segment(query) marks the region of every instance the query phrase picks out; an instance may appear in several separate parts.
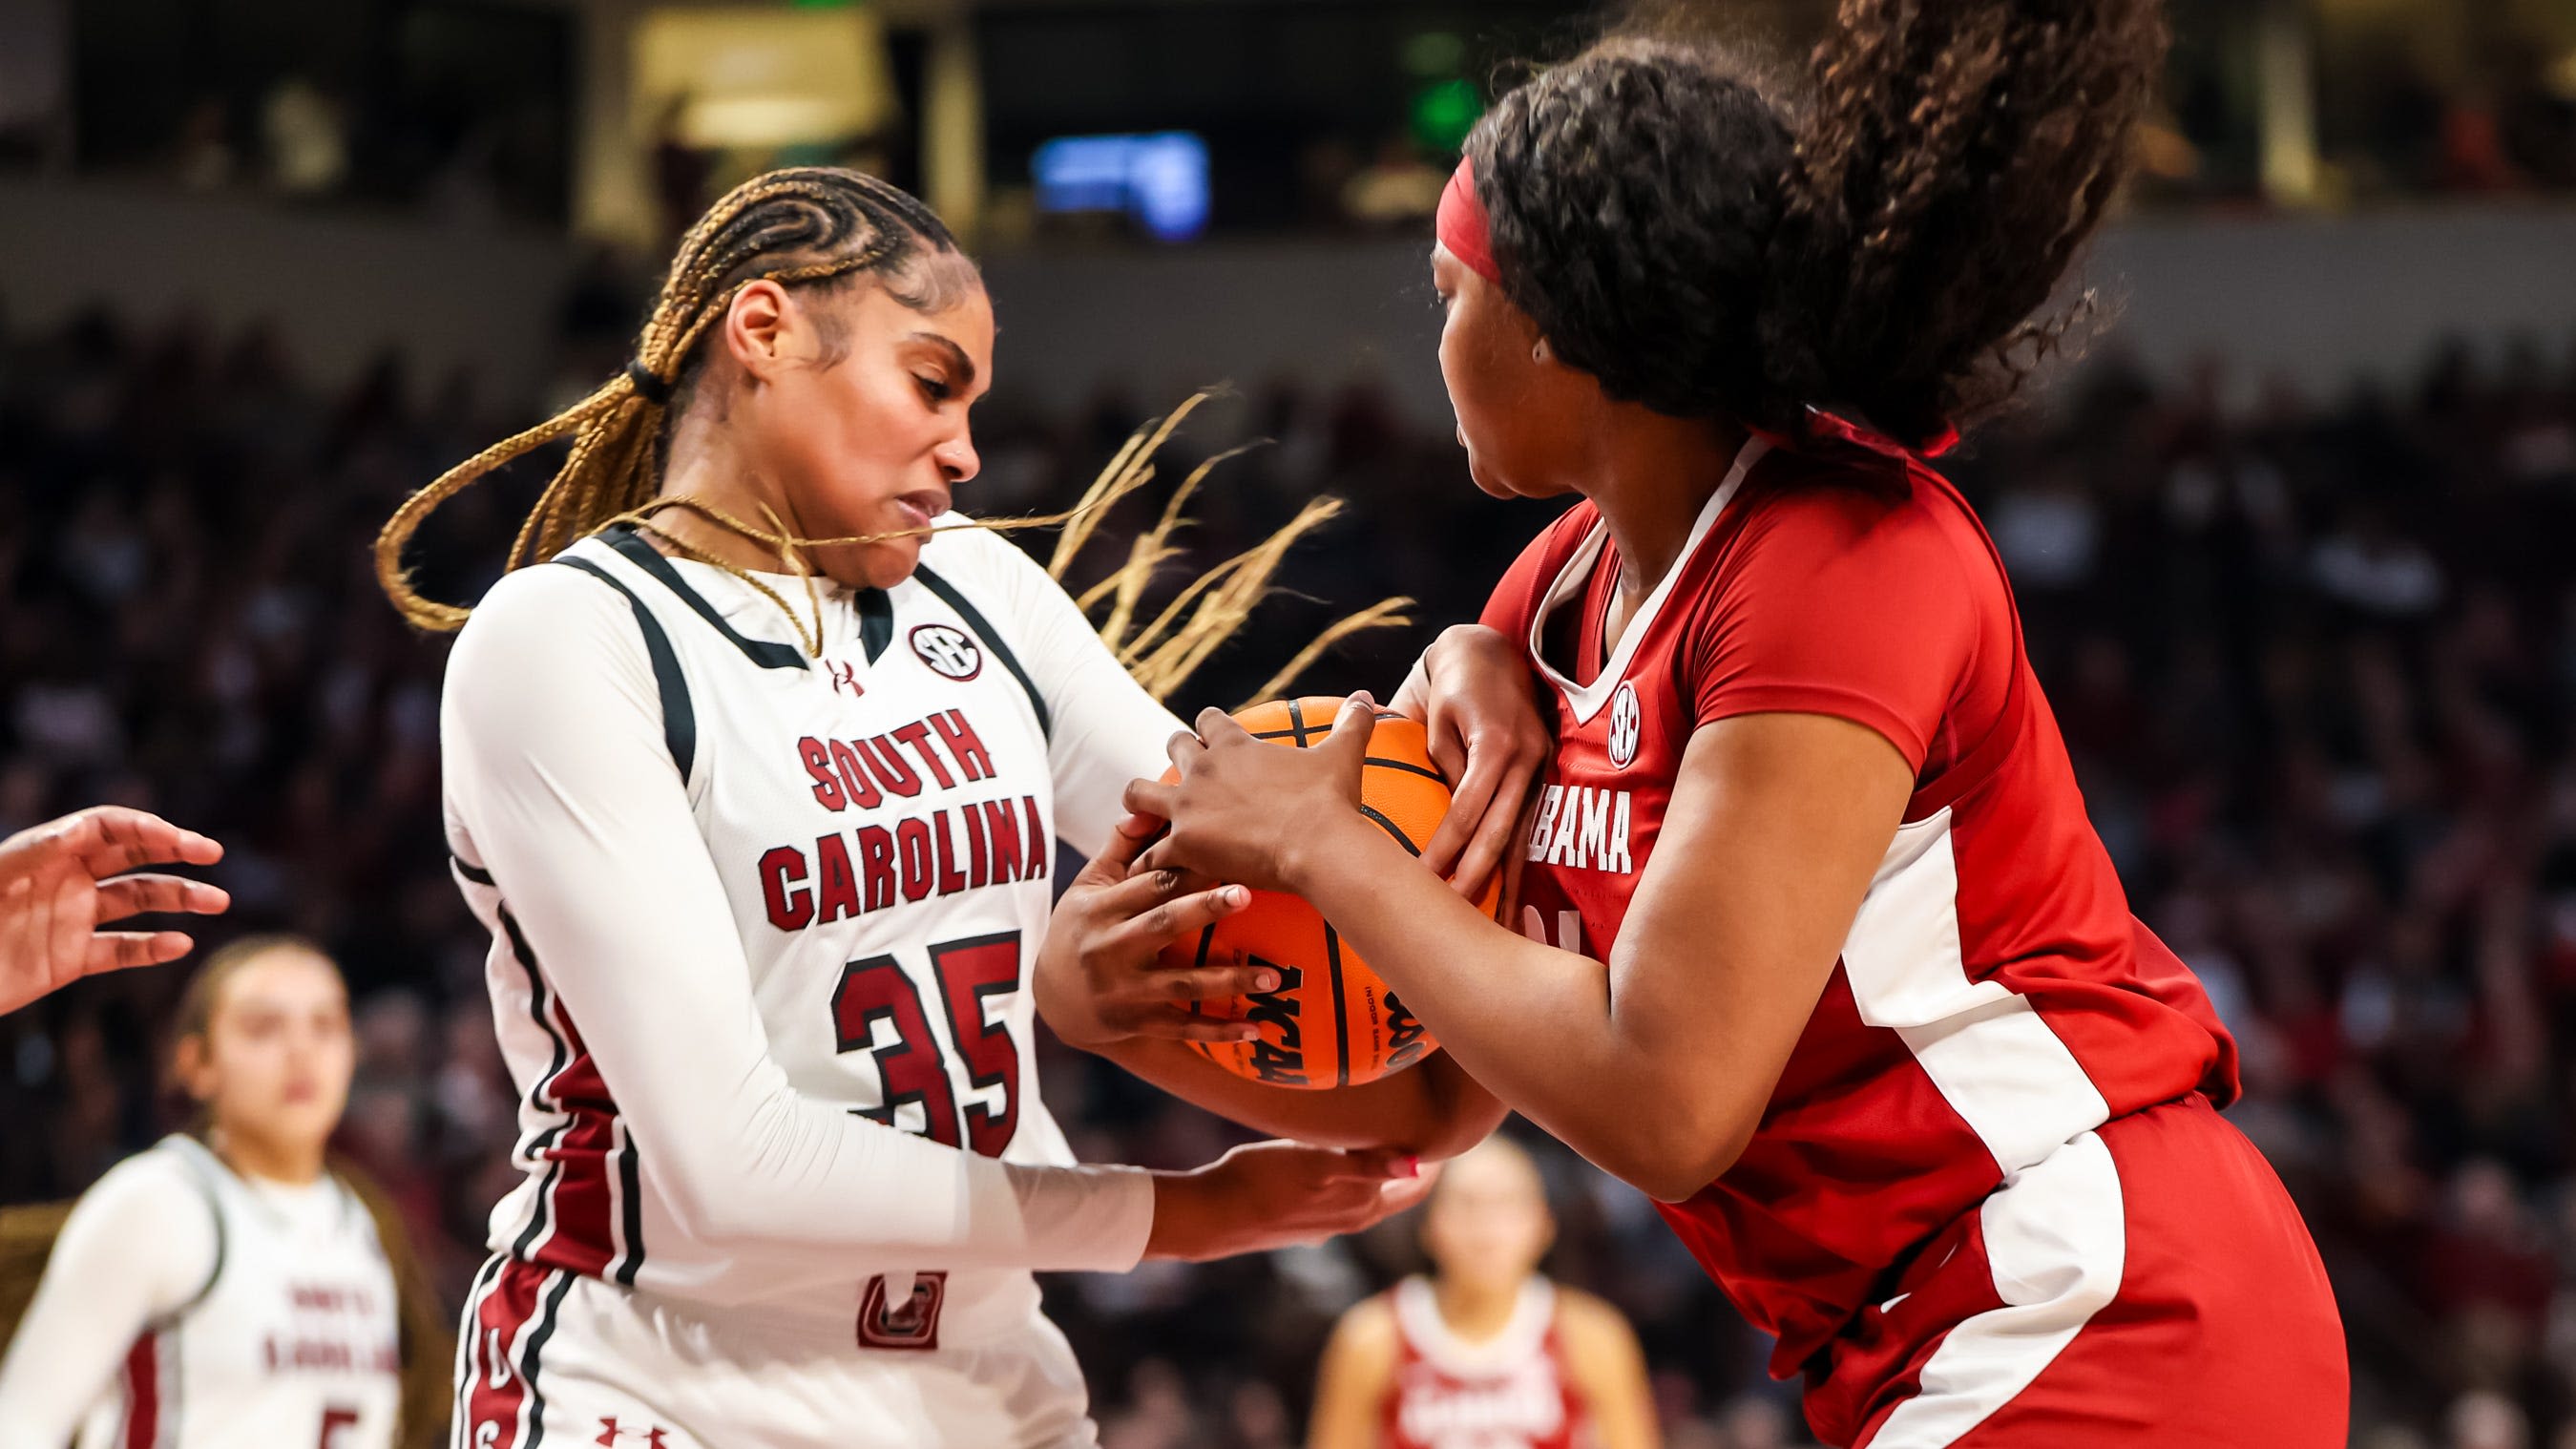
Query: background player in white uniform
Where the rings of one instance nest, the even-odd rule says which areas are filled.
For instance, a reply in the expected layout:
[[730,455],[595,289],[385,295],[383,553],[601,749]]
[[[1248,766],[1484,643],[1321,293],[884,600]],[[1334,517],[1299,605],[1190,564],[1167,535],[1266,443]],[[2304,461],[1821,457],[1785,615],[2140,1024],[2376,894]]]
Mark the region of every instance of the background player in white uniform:
[[[459,1445],[1065,1446],[1093,1442],[1082,1385],[1065,1341],[1039,1314],[1032,1269],[1126,1270],[1146,1255],[1198,1259],[1310,1239],[1368,1224],[1419,1195],[1409,1158],[1270,1144],[1185,1175],[1076,1165],[1036,1095],[1028,972],[1048,928],[1055,839],[1107,850],[1071,895],[1065,952],[1130,971],[1165,941],[1241,905],[1243,893],[1126,873],[1119,791],[1180,726],[1129,679],[1058,585],[1008,543],[947,516],[951,488],[977,470],[965,413],[990,379],[993,320],[979,280],[934,215],[897,189],[845,170],[803,169],[746,182],[691,230],[628,372],[555,423],[495,448],[430,486],[389,525],[379,554],[391,594],[417,622],[453,628],[463,613],[419,599],[398,576],[401,544],[435,502],[538,440],[580,433],[511,562],[453,652],[442,719],[449,839],[469,902],[495,932],[489,975],[501,1043],[522,1092],[521,1187],[499,1206],[462,1335]],[[1156,1008],[1169,1032],[1245,1030],[1183,1022],[1182,1001],[1261,988],[1239,965],[1170,974]],[[1442,1114],[1384,1111],[1375,1142]],[[809,558],[820,580],[776,572]]]
[[381,1449],[394,1444],[402,1364],[396,1282],[367,1206],[324,1166],[324,1144],[342,1114],[355,1061],[344,984],[329,959],[293,940],[267,938],[241,942],[210,959],[192,986],[182,1017],[175,1076],[207,1111],[204,1140],[175,1135],[108,1172],[79,1202],[64,1225],[36,1296],[0,1364],[0,1446],[11,1449],[86,1449]]
[[1523,1148],[1494,1136],[1448,1165],[1423,1214],[1420,1239],[1434,1270],[1360,1303],[1344,1315],[1325,1351],[1310,1428],[1309,1449],[1652,1449],[1660,1442],[1642,1352],[1619,1311],[1589,1294],[1559,1287],[1537,1270],[1555,1235],[1539,1172]]

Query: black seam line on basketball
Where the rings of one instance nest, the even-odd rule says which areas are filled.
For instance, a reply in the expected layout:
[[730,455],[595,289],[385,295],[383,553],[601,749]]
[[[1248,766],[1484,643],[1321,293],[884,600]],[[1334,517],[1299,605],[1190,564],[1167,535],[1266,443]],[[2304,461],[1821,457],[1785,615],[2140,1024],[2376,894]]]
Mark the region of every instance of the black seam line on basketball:
[[1413,856],[1419,857],[1423,850],[1385,815],[1364,803],[1359,808],[1362,814],[1375,823]]
[[623,1195],[622,1212],[626,1252],[614,1275],[618,1282],[632,1287],[645,1257],[643,1238],[640,1184],[640,1161],[631,1126],[621,1117],[614,1119],[625,1141],[619,1155],[619,1176]]
[[640,598],[630,588],[587,559],[566,558],[558,561],[598,578],[626,598],[638,624],[655,679],[662,712],[665,742],[685,786],[691,779],[696,738],[694,711],[686,679],[667,633]]
[[529,1409],[530,1434],[526,1442],[526,1449],[539,1449],[544,1435],[544,1397],[538,1381],[540,1353],[555,1328],[559,1306],[577,1277],[565,1270],[556,1270],[558,1281],[543,1307],[538,1324],[531,1333],[522,1354],[521,1372]]
[[[1301,729],[1286,729],[1250,732],[1253,739],[1266,741],[1289,738],[1312,732],[1312,726]],[[1403,715],[1390,711],[1379,711],[1374,718],[1380,722],[1408,718]],[[1372,760],[1372,763],[1391,763],[1393,762]]]
[[1413,774],[1438,781],[1446,787],[1448,779],[1436,769],[1410,763],[1406,761],[1371,756],[1364,759],[1366,767],[1388,769]]
[[1032,678],[986,617],[953,584],[927,566],[916,566],[914,577],[958,614],[1026,691],[1044,737],[1052,735],[1052,717],[1042,694]]
[[894,613],[891,598],[885,590],[871,588],[859,591],[857,599],[865,657],[872,666],[892,644],[894,635]]
[[760,667],[810,669],[809,663],[797,647],[772,641],[753,640],[741,634],[677,572],[669,560],[644,541],[630,525],[619,525],[599,535],[606,544],[669,589],[720,634]]
[[496,880],[489,871],[466,861],[461,857],[451,853],[451,863],[464,878],[473,883],[486,886],[496,886]]
[[1349,1054],[1350,1044],[1346,1001],[1344,996],[1342,950],[1338,932],[1326,922],[1324,934],[1337,1039],[1337,1087],[1349,1086]]
[[[1203,926],[1191,966],[1194,971],[1204,969],[1211,953],[1216,928],[1214,923]],[[1201,999],[1193,998],[1188,1014],[1195,1018],[1201,1015]]]
[[1303,714],[1301,701],[1291,698],[1287,703],[1294,745],[1301,749],[1307,747],[1307,736],[1310,731]]

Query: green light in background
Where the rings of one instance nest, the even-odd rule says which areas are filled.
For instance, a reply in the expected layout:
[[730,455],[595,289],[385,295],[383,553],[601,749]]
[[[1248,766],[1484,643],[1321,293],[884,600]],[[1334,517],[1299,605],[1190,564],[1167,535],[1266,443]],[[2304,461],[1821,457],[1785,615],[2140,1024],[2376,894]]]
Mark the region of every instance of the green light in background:
[[1434,152],[1456,152],[1483,113],[1484,101],[1473,83],[1461,78],[1424,88],[1415,97],[1410,114],[1415,141]]
[[1459,75],[1464,66],[1466,58],[1466,42],[1455,33],[1440,31],[1419,33],[1406,40],[1402,48],[1402,63],[1408,74],[1427,79]]
[[837,9],[854,8],[863,0],[789,0],[790,8],[801,9]]

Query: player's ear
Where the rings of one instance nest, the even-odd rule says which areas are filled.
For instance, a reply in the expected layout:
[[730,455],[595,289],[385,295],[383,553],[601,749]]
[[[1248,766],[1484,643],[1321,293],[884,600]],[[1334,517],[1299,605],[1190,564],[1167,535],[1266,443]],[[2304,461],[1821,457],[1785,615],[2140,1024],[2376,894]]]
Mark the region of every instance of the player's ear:
[[170,1075],[171,1083],[192,1101],[202,1105],[214,1094],[215,1084],[207,1037],[202,1033],[192,1033],[178,1039],[173,1048]]
[[726,350],[751,377],[764,382],[772,380],[781,369],[783,360],[792,360],[794,336],[802,321],[795,317],[785,289],[777,282],[764,278],[745,284],[729,305],[722,325]]

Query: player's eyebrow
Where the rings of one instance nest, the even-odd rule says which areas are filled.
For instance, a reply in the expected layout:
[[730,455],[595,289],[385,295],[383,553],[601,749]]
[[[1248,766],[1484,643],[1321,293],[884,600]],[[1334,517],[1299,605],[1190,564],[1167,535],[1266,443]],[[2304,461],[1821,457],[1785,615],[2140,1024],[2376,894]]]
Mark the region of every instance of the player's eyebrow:
[[908,334],[908,340],[919,341],[939,348],[947,354],[950,366],[959,374],[958,387],[971,389],[977,376],[977,368],[971,359],[957,343],[943,334],[926,330],[917,330]]

